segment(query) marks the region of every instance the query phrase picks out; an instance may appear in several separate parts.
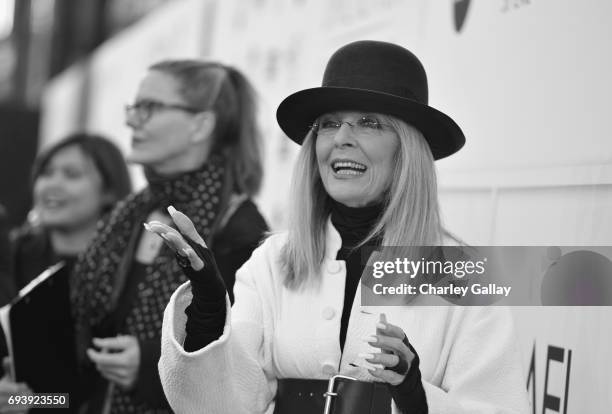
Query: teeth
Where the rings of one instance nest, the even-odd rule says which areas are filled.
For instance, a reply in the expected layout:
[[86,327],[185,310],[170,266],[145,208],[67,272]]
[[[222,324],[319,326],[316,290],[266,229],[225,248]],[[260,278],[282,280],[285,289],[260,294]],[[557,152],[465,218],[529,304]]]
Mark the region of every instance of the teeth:
[[55,199],[47,199],[43,201],[43,204],[48,207],[51,208],[57,207],[63,205],[63,200]]
[[356,170],[361,173],[364,172],[367,168],[365,165],[350,161],[339,161],[333,163],[332,167],[337,173],[339,169],[349,168],[355,170]]
[[340,175],[362,175],[363,173],[364,172],[359,172],[352,170],[343,169],[336,172],[336,173]]

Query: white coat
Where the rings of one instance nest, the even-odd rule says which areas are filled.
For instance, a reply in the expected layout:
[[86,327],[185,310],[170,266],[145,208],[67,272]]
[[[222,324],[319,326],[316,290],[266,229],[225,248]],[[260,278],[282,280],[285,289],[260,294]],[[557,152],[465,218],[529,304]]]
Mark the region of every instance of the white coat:
[[420,357],[422,380],[431,414],[528,413],[527,395],[512,318],[507,309],[495,307],[423,306],[361,307],[359,286],[353,303],[343,354],[340,349],[339,338],[346,274],[345,261],[334,260],[341,245],[340,235],[328,221],[325,259],[322,266],[321,287],[296,291],[285,288],[279,257],[286,235],[276,235],[267,239],[236,274],[235,305],[230,310],[228,301],[227,317],[222,337],[194,353],[183,350],[186,316],[184,311],[191,301],[190,283],[183,284],[173,295],[165,311],[162,334],[162,350],[159,368],[163,387],[172,408],[178,413],[245,414],[273,412],[278,378],[301,378],[326,379],[337,372],[368,381],[376,381],[366,369],[348,365],[359,360],[358,353],[370,353],[374,350],[362,339],[375,333],[375,325],[381,312],[386,313],[388,322],[402,327]]

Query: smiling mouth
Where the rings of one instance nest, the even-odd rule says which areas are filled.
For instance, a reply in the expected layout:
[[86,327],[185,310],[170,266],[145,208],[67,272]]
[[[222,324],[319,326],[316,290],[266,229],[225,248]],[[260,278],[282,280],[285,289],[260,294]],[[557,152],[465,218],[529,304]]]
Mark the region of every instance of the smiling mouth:
[[331,166],[334,172],[339,175],[363,175],[367,169],[367,166],[353,161],[344,161],[346,160],[341,161],[337,160],[332,162]]
[[42,199],[41,205],[43,208],[48,209],[54,209],[63,208],[67,203],[67,201],[63,199],[54,199],[48,198],[43,200]]

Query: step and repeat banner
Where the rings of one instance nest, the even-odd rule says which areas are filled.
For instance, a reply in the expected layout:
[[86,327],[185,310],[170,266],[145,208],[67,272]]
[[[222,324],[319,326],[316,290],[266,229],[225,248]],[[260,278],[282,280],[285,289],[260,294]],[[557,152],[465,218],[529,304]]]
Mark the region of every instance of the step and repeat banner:
[[[468,141],[462,152],[438,163],[442,212],[447,228],[472,245],[559,246],[562,255],[579,246],[612,246],[612,139],[608,121],[612,106],[612,2],[602,0],[240,0],[206,1],[173,1],[105,45],[86,64],[65,73],[51,84],[45,98],[42,140],[47,143],[80,126],[110,135],[125,149],[129,144],[129,132],[123,124],[123,105],[131,100],[143,72],[150,63],[166,57],[211,57],[244,69],[258,89],[261,103],[260,119],[264,130],[266,175],[258,203],[274,229],[282,229],[286,224],[289,178],[298,147],[282,135],[275,121],[276,106],[292,91],[320,85],[324,66],[331,53],[343,44],[360,39],[388,40],[412,50],[422,61],[429,75],[430,104],[453,117],[463,129]],[[525,380],[534,413],[612,413],[612,365],[605,352],[612,348],[611,307],[512,307],[524,356]],[[544,275],[552,264],[543,263],[540,270]],[[145,183],[136,175],[139,186]]]

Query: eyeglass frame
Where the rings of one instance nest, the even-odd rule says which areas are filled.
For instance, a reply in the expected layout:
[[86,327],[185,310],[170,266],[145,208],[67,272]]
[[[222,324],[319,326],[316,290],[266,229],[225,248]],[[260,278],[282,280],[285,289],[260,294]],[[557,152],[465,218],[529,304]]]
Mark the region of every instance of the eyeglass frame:
[[[335,122],[336,126],[334,132],[339,131],[343,124],[348,124],[352,131],[354,127],[362,128],[362,130],[382,131],[383,127],[386,128],[394,128],[389,124],[383,123],[374,118],[377,127],[375,128],[364,127],[363,125],[359,125],[359,122],[366,120],[369,116],[365,115],[356,120],[352,122],[346,121],[336,121],[330,120],[330,122]],[[319,133],[320,122],[321,121],[317,120],[308,127],[312,132],[318,135]]]
[[[181,104],[175,104],[149,99],[144,99],[131,104],[126,104],[124,107],[126,120],[135,115],[138,120],[138,124],[141,125],[149,121],[153,115],[155,111],[173,109],[195,114],[206,111],[200,109]],[[146,107],[146,115],[141,115],[143,110]],[[142,106],[147,105],[149,106]]]

